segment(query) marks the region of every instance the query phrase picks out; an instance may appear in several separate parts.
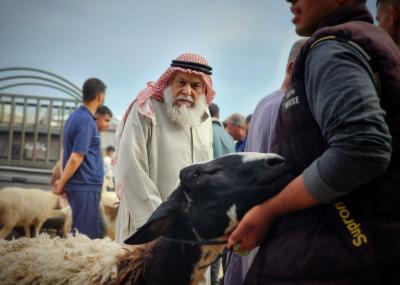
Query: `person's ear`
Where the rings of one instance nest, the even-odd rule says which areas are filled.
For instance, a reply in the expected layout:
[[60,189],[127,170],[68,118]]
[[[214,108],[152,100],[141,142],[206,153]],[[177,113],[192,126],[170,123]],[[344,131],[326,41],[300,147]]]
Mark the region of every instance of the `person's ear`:
[[127,244],[134,245],[147,243],[152,241],[159,237],[164,233],[171,229],[174,221],[176,212],[172,212],[167,215],[158,217],[155,219],[151,219],[144,225],[138,229],[139,230],[129,237],[124,241]]

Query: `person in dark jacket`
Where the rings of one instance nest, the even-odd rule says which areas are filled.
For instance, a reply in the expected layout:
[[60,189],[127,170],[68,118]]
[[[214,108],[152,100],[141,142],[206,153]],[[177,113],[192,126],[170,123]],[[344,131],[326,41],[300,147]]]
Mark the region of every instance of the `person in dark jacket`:
[[400,111],[400,51],[386,32],[373,25],[373,19],[363,0],[292,0],[290,8],[297,34],[311,37],[303,47],[295,65],[291,80],[291,87],[282,100],[274,132],[271,150],[283,156],[291,163],[296,178],[274,197],[255,207],[246,214],[229,238],[229,245],[239,250],[248,250],[260,244],[260,250],[245,280],[245,284],[400,284],[400,278],[397,266],[400,261],[400,156]]

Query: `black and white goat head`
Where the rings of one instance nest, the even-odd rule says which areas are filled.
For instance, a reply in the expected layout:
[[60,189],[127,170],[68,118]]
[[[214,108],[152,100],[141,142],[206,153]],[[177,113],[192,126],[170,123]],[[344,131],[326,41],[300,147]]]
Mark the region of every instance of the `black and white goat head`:
[[[156,240],[152,250],[154,258],[148,262],[143,274],[144,284],[190,285],[197,284],[203,280],[204,273],[209,264],[224,250],[223,236],[232,231],[246,212],[252,207],[272,197],[284,188],[292,179],[289,166],[282,157],[274,154],[248,153],[227,155],[206,163],[192,165],[183,169],[180,174],[180,183],[167,200],[158,207],[145,224],[134,234],[126,240],[126,244],[142,244]],[[129,278],[129,269],[120,268],[121,276],[120,282],[125,283]]]

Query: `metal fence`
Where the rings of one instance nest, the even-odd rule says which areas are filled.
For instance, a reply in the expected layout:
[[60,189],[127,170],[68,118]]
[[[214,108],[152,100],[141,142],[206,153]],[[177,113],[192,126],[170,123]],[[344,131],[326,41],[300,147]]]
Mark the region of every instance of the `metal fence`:
[[[46,70],[28,67],[8,67],[0,69],[0,187],[10,185],[10,183],[37,184],[47,185],[51,170],[59,158],[62,145],[62,134],[65,121],[68,117],[82,102],[82,96],[80,88],[65,78]],[[112,119],[110,130],[102,133],[102,147],[113,144],[114,133],[118,124],[118,120]],[[38,93],[40,96],[25,94],[33,92],[37,88],[47,91],[51,89],[50,93]],[[28,90],[17,94],[14,90]],[[48,94],[53,97],[46,97],[41,95]]]
[[45,169],[50,169],[59,158],[62,141],[62,132],[65,120],[80,104],[79,100],[63,98],[46,97],[6,93],[0,93],[0,165],[24,167],[31,167]]

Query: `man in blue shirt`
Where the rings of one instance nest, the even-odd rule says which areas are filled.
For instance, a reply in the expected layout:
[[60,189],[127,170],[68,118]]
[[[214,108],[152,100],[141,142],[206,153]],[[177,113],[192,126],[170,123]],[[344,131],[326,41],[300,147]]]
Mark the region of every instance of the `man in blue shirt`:
[[87,235],[91,238],[100,238],[100,218],[99,207],[101,195],[101,191],[104,173],[103,166],[103,162],[100,150],[100,135],[97,128],[94,115],[96,111],[104,102],[106,85],[101,80],[94,78],[90,78],[84,84],[82,89],[83,97],[83,104],[69,116],[65,124],[63,139],[64,148],[63,157],[63,172],[61,177],[55,184],[54,193],[59,194],[66,192],[68,201],[72,210],[72,229]]

